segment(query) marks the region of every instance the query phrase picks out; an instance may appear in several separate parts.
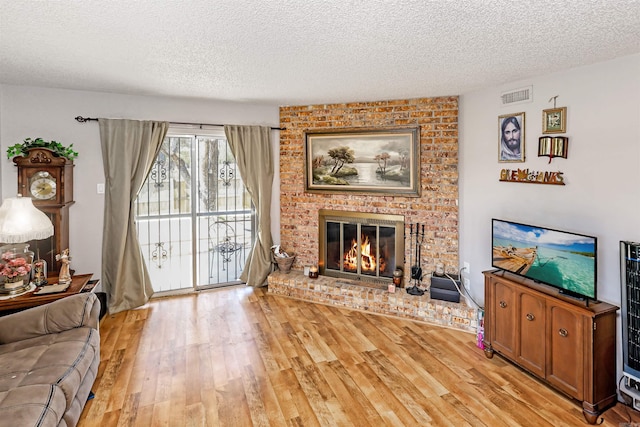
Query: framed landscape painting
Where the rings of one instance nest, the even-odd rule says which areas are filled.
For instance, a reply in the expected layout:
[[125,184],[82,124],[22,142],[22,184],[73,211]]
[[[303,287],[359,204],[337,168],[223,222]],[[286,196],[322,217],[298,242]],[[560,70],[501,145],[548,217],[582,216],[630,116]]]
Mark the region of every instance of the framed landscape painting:
[[317,132],[309,132],[305,134],[305,191],[311,193],[351,193],[392,195],[418,197],[420,176],[419,159],[419,127],[414,128],[358,130],[341,130]]

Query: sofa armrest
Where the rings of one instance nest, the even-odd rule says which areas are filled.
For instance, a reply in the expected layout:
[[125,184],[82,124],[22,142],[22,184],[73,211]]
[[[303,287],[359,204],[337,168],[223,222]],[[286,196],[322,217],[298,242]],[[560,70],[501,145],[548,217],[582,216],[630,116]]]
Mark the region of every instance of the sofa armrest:
[[29,309],[2,317],[0,317],[0,344],[14,342],[71,329],[85,326],[98,329],[98,323],[100,307],[100,302],[94,293],[87,292],[73,295],[55,301],[51,303]]

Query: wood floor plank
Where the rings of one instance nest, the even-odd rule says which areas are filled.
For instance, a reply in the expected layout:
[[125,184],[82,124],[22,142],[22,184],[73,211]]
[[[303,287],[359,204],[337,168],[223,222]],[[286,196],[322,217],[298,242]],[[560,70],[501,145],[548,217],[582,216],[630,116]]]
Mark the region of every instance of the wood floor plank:
[[452,394],[449,393],[442,396],[441,395],[441,399],[445,401],[452,407],[452,411],[457,414],[466,421],[469,425],[478,427],[481,426],[492,426],[497,425],[492,423],[488,424],[479,418],[479,414],[474,412],[473,409],[459,400]]
[[298,335],[296,330],[291,322],[286,322],[282,324],[282,330],[284,334],[280,335],[277,339],[288,342],[289,345],[287,346],[289,353],[288,357],[290,361],[296,360],[297,363],[304,365],[308,365],[313,364],[313,359],[305,347],[304,344]]
[[92,417],[97,417],[101,418],[104,413],[108,412],[108,408],[111,407],[111,411],[113,411],[115,405],[110,405],[112,396],[115,396],[113,386],[120,372],[120,368],[124,355],[125,350],[115,350],[115,349],[106,363],[106,367],[98,381],[101,392],[98,394],[91,400],[90,405],[87,409]]
[[241,378],[237,378],[227,382],[223,388],[216,389],[218,404],[219,420],[222,420],[226,425],[235,426],[252,426],[251,415],[244,392],[244,387]]
[[[266,427],[270,426],[269,417],[265,405],[265,396],[263,396],[260,390],[259,382],[251,366],[245,364],[242,378],[244,391],[253,426]],[[276,412],[272,414],[278,414]]]
[[376,411],[338,360],[335,360],[318,366],[331,389],[343,408],[349,408],[345,414],[345,422],[350,425],[368,425],[375,426],[383,424],[383,420]]
[[153,404],[152,416],[150,426],[152,427],[171,426],[169,419],[171,412],[171,402],[167,400],[167,401],[160,402]]
[[336,424],[326,404],[326,400],[332,395],[327,384],[318,380],[318,376],[314,370],[315,366],[309,364],[305,365],[296,358],[293,359],[293,371],[301,388],[319,423],[324,426]]
[[211,427],[218,426],[222,425],[219,417],[218,398],[217,394],[214,389],[208,389],[201,392],[201,400],[204,412],[206,422],[206,426]]
[[379,377],[391,391],[403,404],[420,425],[438,424],[439,425],[452,425],[434,406],[425,404],[434,396],[429,396],[424,394],[380,351],[376,350],[371,352],[366,352],[365,357],[368,363],[373,369]]
[[379,413],[384,418],[388,418],[392,412],[394,418],[398,419],[398,425],[423,425],[414,417],[409,408],[401,401],[398,398],[373,368],[369,363],[364,363],[357,366],[369,383],[371,383],[375,391],[375,395],[369,394],[368,397],[376,407],[380,407]]
[[359,350],[362,348],[356,340],[352,339],[350,335],[340,322],[345,322],[340,317],[330,313],[326,322],[332,326],[325,328],[319,330],[319,334],[335,356],[339,360],[345,365],[349,365],[354,366],[364,361]]
[[296,403],[292,394],[294,386],[289,380],[288,374],[291,370],[285,370],[281,371],[268,371],[269,382],[278,401],[279,408],[285,420],[291,420],[299,418],[299,414]]
[[149,352],[139,354],[143,357],[139,362],[137,366],[144,372],[143,383],[141,387],[140,405],[143,406],[152,405],[155,401],[159,375],[161,360],[163,355],[161,351],[149,351]]
[[153,403],[169,401],[172,393],[172,385],[174,364],[176,363],[173,342],[172,345],[171,350],[162,352],[160,358],[157,374],[156,383],[156,392],[153,398]]
[[123,427],[130,426],[134,425],[137,414],[138,416],[138,411],[140,403],[140,393],[135,393],[133,394],[129,394],[120,411],[116,424],[109,424],[105,423],[105,425],[116,425],[119,427]]
[[[354,400],[352,395],[346,389],[328,363],[317,364],[318,374],[326,381],[326,385],[331,389],[331,394],[325,399],[336,421],[336,423],[342,425],[346,423],[351,424],[356,420],[361,420],[364,414],[360,409],[361,407],[358,402]],[[349,414],[344,411],[344,407],[349,407]]]
[[294,371],[295,367],[282,372],[283,376],[285,376],[285,382],[292,397],[292,401],[294,402],[298,416],[292,419],[295,425],[314,426],[321,426],[318,415],[315,412],[307,396],[304,392],[303,387],[298,380],[296,373]]
[[152,420],[154,413],[154,405],[149,405],[147,406],[140,406],[136,415],[134,423],[132,425],[136,427],[143,427],[152,425]]
[[254,367],[246,367],[251,370],[256,379],[255,388],[256,386],[256,393],[260,398],[265,409],[266,416],[270,423],[276,425],[284,425],[286,422],[281,403],[280,395],[276,393],[270,377],[264,370],[256,369],[254,371]]
[[285,369],[290,368],[290,363],[279,342],[275,337],[268,324],[256,323],[254,326],[254,335],[258,349],[264,364],[267,370],[270,371]]
[[116,426],[121,416],[121,410],[117,410],[115,411],[106,412],[103,416],[101,421],[102,425],[111,426]]
[[[407,358],[407,348],[404,344],[406,343],[406,335],[402,334],[396,335],[396,340],[388,340],[386,334],[381,333],[377,326],[386,324],[384,322],[380,323],[375,321],[381,316],[368,316],[358,323],[359,327],[365,331],[367,331],[367,335],[382,354],[389,358],[390,365],[394,368],[400,370],[410,383],[419,389],[421,394],[428,400],[449,392],[446,388],[432,377],[418,365],[413,362],[413,358]],[[387,318],[387,324],[390,323]]]
[[[101,362],[93,389],[96,397],[87,403],[79,422],[79,427],[144,426],[306,426],[505,426],[586,426],[580,405],[498,356],[489,359],[475,346],[475,335],[429,324],[305,302],[269,294],[266,289],[235,286],[183,296],[154,299],[141,308],[107,316],[101,322]],[[604,413],[602,426],[617,427],[626,423],[640,423],[640,413],[619,403]]]
[[185,420],[184,427],[204,427],[206,424],[206,415],[204,406],[202,402],[198,402],[193,404],[187,405],[185,409]]
[[485,398],[495,405],[496,411],[500,411],[505,419],[508,419],[513,425],[526,425],[531,422],[531,425],[552,427],[554,425],[539,415],[537,410],[529,407],[516,399],[508,393],[498,384],[492,382],[489,376],[483,374],[487,371],[481,372],[473,369],[476,378],[481,378],[481,383],[491,385],[485,389]]
[[[201,367],[201,350],[202,344],[193,344],[188,346],[185,356],[186,357],[185,364],[185,397],[186,405],[190,406],[199,403],[201,392],[200,379],[203,374],[203,370]],[[202,384],[206,385],[205,380]]]

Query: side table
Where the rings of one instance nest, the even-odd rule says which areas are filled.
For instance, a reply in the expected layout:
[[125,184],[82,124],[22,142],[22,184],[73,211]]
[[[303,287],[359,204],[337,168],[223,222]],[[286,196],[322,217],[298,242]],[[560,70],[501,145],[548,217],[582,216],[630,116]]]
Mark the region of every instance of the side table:
[[[62,292],[40,295],[34,295],[35,290],[22,295],[2,300],[0,300],[0,316],[49,303],[68,296],[82,292],[85,287],[92,288],[88,291],[93,291],[96,282],[89,283],[93,274],[72,275],[72,282],[69,286],[66,291]],[[48,281],[53,284],[58,282],[58,277],[49,277]]]

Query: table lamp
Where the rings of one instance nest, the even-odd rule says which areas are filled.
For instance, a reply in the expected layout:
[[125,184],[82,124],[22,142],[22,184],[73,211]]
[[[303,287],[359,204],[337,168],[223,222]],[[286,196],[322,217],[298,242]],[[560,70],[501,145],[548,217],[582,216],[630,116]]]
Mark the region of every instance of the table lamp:
[[[46,214],[36,208],[33,204],[31,198],[19,195],[16,197],[8,198],[3,201],[0,207],[0,242],[7,244],[13,244],[24,243],[31,240],[39,240],[47,238],[54,234],[54,228],[52,223]],[[38,259],[34,263],[39,263],[40,272],[36,272],[34,280],[36,286],[46,284],[46,261]]]

